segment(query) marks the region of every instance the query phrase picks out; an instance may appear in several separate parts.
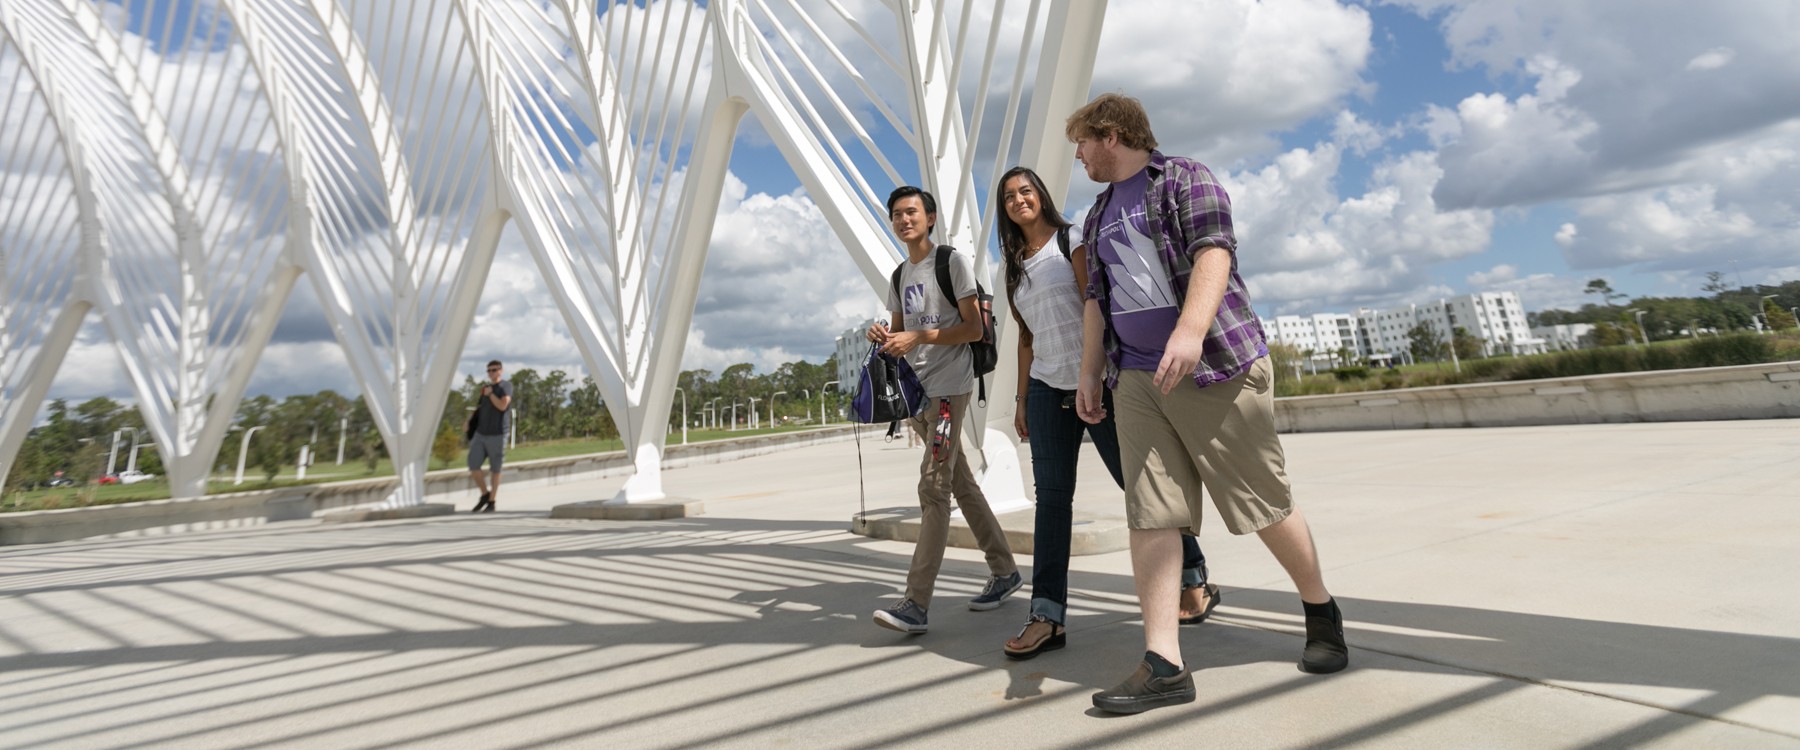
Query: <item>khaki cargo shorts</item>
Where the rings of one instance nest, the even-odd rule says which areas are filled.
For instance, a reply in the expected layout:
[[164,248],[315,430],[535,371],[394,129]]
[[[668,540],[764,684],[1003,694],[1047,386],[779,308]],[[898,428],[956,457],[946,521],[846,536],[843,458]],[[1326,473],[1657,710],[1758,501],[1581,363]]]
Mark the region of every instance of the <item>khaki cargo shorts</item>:
[[1285,519],[1292,510],[1292,495],[1274,419],[1271,364],[1264,356],[1238,377],[1201,388],[1186,381],[1165,396],[1155,387],[1151,371],[1121,370],[1114,393],[1129,526],[1134,529],[1199,528],[1204,486],[1231,533],[1240,535],[1258,531]]

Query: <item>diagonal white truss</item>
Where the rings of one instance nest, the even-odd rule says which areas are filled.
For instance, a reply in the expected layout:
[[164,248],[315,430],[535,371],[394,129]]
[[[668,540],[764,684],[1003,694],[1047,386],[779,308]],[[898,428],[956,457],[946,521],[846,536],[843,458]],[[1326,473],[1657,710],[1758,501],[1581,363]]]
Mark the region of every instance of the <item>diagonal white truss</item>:
[[[940,239],[973,253],[979,273],[989,275],[995,176],[1015,162],[1036,165],[1054,193],[1064,192],[1071,164],[1059,119],[1085,99],[1104,1],[1084,0],[646,0],[6,0],[0,7],[1,94],[23,103],[6,115],[47,121],[53,127],[9,132],[17,154],[0,173],[0,271],[8,295],[0,304],[0,387],[8,403],[0,427],[0,470],[9,462],[88,306],[98,307],[131,373],[143,411],[182,495],[204,492],[204,475],[300,269],[305,269],[397,466],[396,505],[421,502],[426,457],[505,221],[515,219],[631,451],[637,471],[616,500],[658,500],[666,421],[736,129],[744,113],[756,113],[879,296],[900,253],[885,224],[884,194],[898,183],[920,184],[940,196]],[[1010,429],[1010,356],[988,383],[996,408],[970,421],[991,499],[1004,509],[1025,500]],[[20,197],[38,176],[57,187]],[[996,288],[996,318],[1007,319],[1003,289]],[[1002,324],[1005,352],[1015,334]]]
[[[89,257],[87,283],[77,288],[80,304],[96,306],[118,349],[177,497],[200,495],[248,373],[274,325],[294,275],[281,270],[279,243],[268,239],[267,217],[278,210],[271,180],[217,155],[207,137],[257,118],[255,96],[241,97],[218,80],[158,81],[156,65],[143,75],[144,49],[126,50],[95,4],[81,0],[17,0],[3,16],[53,107],[65,113],[63,123],[77,193],[91,193],[92,211],[84,212],[83,253]],[[173,127],[161,114],[171,96],[182,103],[212,105],[208,121],[191,118]],[[208,211],[228,189],[262,195],[262,200],[231,211]],[[65,346],[58,335],[36,374],[45,389]],[[215,24],[205,32],[202,56],[210,56],[212,44],[230,49],[230,37]]]
[[[489,142],[478,92],[458,81],[473,74],[466,38],[452,8],[440,3],[412,3],[397,23],[398,5],[374,0],[226,0],[265,83],[294,166],[290,182],[296,226],[306,227],[299,254],[391,455],[399,482],[388,502],[398,505],[420,504],[429,451],[500,232],[501,221],[487,197],[485,173]],[[395,33],[399,39],[367,52],[361,33]],[[402,133],[400,118],[430,126]]]
[[0,150],[0,478],[5,476],[51,383],[51,377],[76,336],[90,306],[77,289],[88,283],[81,254],[82,226],[92,226],[92,191],[76,188],[77,173],[69,169],[70,145],[61,135],[66,118],[56,116],[10,30],[15,24],[5,23],[11,9],[0,9]]
[[[766,127],[861,268],[875,294],[885,299],[891,270],[903,256],[886,225],[885,195],[898,184],[918,184],[938,196],[938,240],[973,254],[977,274],[995,294],[994,313],[1000,334],[1000,366],[987,382],[991,408],[974,404],[966,432],[982,453],[981,482],[991,504],[1001,512],[1028,506],[1012,425],[1016,373],[1011,355],[1018,336],[1008,323],[1004,284],[994,283],[989,254],[996,208],[993,181],[1014,163],[1039,167],[1053,195],[1066,191],[1071,151],[1062,134],[1061,119],[1086,97],[1104,1],[887,0],[884,13],[847,7],[847,0],[802,3],[795,0],[748,0],[730,3],[729,44],[757,114],[767,117]],[[881,20],[892,24],[890,33],[877,33]],[[1031,82],[1045,89],[1034,97]]]
[[458,0],[477,49],[495,142],[499,181],[508,214],[516,218],[569,329],[591,370],[638,469],[619,495],[622,501],[661,500],[660,464],[670,399],[696,291],[735,126],[743,106],[722,107],[712,75],[703,76],[715,14],[686,2],[598,6],[593,0],[561,0],[540,4],[482,0]]

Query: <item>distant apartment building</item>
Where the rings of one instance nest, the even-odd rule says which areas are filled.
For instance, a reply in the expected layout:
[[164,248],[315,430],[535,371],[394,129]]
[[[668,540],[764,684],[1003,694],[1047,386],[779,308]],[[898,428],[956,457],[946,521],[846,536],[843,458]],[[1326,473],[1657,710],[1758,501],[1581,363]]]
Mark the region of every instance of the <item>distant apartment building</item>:
[[1546,341],[1549,349],[1555,351],[1565,351],[1592,347],[1594,343],[1592,336],[1595,326],[1587,323],[1536,326],[1531,329],[1533,335]]
[[1484,357],[1502,353],[1529,354],[1546,352],[1549,342],[1533,333],[1527,322],[1521,302],[1514,292],[1485,292],[1442,299],[1436,302],[1379,310],[1361,307],[1353,314],[1322,314],[1277,316],[1267,330],[1271,341],[1292,345],[1303,352],[1311,351],[1313,360],[1328,364],[1340,349],[1351,349],[1359,360],[1369,362],[1404,360],[1411,344],[1408,332],[1421,323],[1436,331],[1441,340],[1449,341],[1455,328],[1459,327],[1481,340]]
[[860,375],[863,362],[872,346],[866,337],[867,330],[879,321],[875,318],[869,318],[858,325],[846,330],[835,339],[836,363],[839,388],[846,393],[852,393]]

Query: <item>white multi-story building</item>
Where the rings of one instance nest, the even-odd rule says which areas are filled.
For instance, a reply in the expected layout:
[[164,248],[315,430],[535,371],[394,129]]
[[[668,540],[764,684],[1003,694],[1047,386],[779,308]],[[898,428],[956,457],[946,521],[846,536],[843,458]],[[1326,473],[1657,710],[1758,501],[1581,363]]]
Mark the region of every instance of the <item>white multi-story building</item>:
[[1546,340],[1549,350],[1564,351],[1586,348],[1593,344],[1592,334],[1596,326],[1586,323],[1577,323],[1532,327],[1532,336]]
[[1314,358],[1329,361],[1339,348],[1350,348],[1363,361],[1385,361],[1403,359],[1411,344],[1408,332],[1421,323],[1431,327],[1443,341],[1450,341],[1454,330],[1460,327],[1481,340],[1484,357],[1500,353],[1527,354],[1546,352],[1548,342],[1532,333],[1517,295],[1512,292],[1485,292],[1441,299],[1435,302],[1380,310],[1362,307],[1353,314],[1278,315],[1266,329],[1271,340],[1292,345],[1302,351],[1314,351]]
[[1348,348],[1361,358],[1362,353],[1358,343],[1357,322],[1355,316],[1328,313],[1305,316],[1277,316],[1265,330],[1271,341],[1290,344],[1303,353],[1310,352],[1311,358],[1322,364],[1328,364],[1335,359],[1339,349]]
[[859,377],[864,359],[867,357],[872,345],[866,338],[866,331],[879,321],[875,318],[869,318],[858,325],[845,331],[837,337],[835,346],[838,386],[844,393],[851,393]]

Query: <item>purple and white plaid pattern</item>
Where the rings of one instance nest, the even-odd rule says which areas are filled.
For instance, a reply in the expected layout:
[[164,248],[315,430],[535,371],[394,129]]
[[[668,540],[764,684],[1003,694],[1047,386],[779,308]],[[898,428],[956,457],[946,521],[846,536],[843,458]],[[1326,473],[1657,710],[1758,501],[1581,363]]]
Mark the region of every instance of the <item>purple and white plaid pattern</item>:
[[[1208,169],[1196,161],[1152,151],[1148,167],[1150,183],[1146,191],[1146,222],[1172,284],[1178,308],[1184,306],[1195,255],[1203,248],[1220,246],[1231,252],[1231,270],[1223,299],[1204,343],[1202,356],[1193,376],[1199,387],[1231,379],[1248,370],[1255,360],[1268,355],[1265,335],[1239,272],[1229,196]],[[1099,252],[1088,252],[1087,259],[1090,282],[1085,296],[1098,301],[1103,312],[1111,310],[1106,287],[1100,280]],[[1122,349],[1109,316],[1104,341],[1108,357],[1107,386],[1115,387]],[[1113,192],[1110,184],[1098,197],[1086,218],[1083,237],[1097,237],[1101,215]]]

